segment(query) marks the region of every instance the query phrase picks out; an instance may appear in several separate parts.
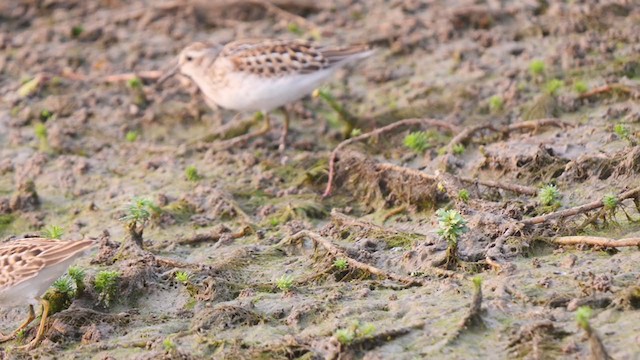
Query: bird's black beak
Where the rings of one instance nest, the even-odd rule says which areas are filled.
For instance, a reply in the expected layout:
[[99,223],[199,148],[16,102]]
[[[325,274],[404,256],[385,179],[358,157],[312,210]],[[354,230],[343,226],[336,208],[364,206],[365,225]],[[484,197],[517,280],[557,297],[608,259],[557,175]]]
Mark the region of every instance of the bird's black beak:
[[165,74],[158,79],[157,84],[157,85],[161,85],[164,82],[169,78],[175,75],[178,71],[179,67],[179,63],[176,62],[176,64],[172,66],[169,70],[165,72]]

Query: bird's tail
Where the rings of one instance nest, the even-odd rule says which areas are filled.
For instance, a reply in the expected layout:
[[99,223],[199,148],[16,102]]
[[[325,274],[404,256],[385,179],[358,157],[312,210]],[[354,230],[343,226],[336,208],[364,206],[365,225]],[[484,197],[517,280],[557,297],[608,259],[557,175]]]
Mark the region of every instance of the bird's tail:
[[344,47],[336,48],[325,48],[320,50],[323,56],[329,60],[330,64],[335,64],[349,62],[358,60],[366,58],[372,55],[376,51],[365,44],[366,45],[353,45]]

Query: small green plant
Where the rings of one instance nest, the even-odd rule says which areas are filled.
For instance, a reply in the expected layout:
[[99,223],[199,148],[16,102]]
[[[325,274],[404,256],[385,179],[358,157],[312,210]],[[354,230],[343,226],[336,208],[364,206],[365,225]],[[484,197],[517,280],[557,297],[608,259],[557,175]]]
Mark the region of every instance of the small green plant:
[[460,155],[464,153],[465,149],[464,145],[460,143],[458,143],[454,145],[452,149],[453,154],[458,155]]
[[50,314],[53,314],[68,308],[71,304],[77,293],[77,288],[73,279],[68,275],[64,275],[54,281],[50,289],[45,293],[44,298],[49,302],[50,308]]
[[362,129],[358,128],[354,128],[351,132],[351,137],[355,137],[361,135],[362,133]]
[[293,277],[290,275],[283,275],[278,279],[276,280],[276,284],[277,288],[284,292],[290,292],[293,286]]
[[576,321],[579,327],[588,332],[592,331],[591,330],[590,324],[589,322],[592,315],[592,309],[588,306],[580,306],[576,311]]
[[291,33],[298,36],[303,35],[303,32],[297,24],[292,22],[293,23],[289,23],[287,27],[287,30]]
[[532,61],[529,65],[529,72],[534,76],[538,76],[542,75],[545,71],[545,63],[541,60],[537,59]]
[[64,233],[64,231],[62,227],[55,225],[51,225],[47,227],[42,231],[42,236],[49,239],[60,239]]
[[137,131],[135,131],[131,130],[133,131],[128,131],[125,136],[125,139],[129,142],[135,142],[138,138],[139,135]]
[[554,96],[564,85],[564,82],[558,79],[550,79],[545,85],[545,92],[550,95]]
[[84,31],[84,27],[80,25],[75,25],[77,26],[73,26],[71,30],[71,36],[75,38],[79,37]]
[[175,273],[175,276],[176,280],[184,285],[188,284],[190,282],[191,278],[192,275],[188,272],[184,271],[179,271]]
[[53,282],[52,287],[54,290],[71,298],[75,297],[76,290],[77,288],[74,279],[68,275],[64,275],[59,278]]
[[336,258],[333,264],[333,265],[337,270],[342,271],[346,270],[348,267],[348,262],[346,259],[342,258],[338,258],[337,260]]
[[477,277],[472,278],[472,280],[474,287],[476,290],[477,291],[480,289],[483,281],[481,277],[479,276],[475,276]]
[[127,209],[126,215],[120,219],[129,223],[135,223],[140,225],[144,225],[151,218],[152,214],[161,212],[160,211],[159,207],[150,200],[145,198],[138,197],[134,197]]
[[52,118],[54,114],[48,110],[47,109],[43,109],[40,114],[40,118],[42,121],[46,121]]
[[120,273],[117,271],[104,270],[97,273],[94,280],[94,287],[98,295],[98,301],[107,308],[115,298],[118,284],[120,277]]
[[39,147],[40,151],[47,151],[48,149],[48,133],[47,128],[45,124],[40,122],[36,122],[34,125],[34,133],[36,137],[39,141]]
[[353,343],[356,339],[360,339],[368,337],[372,335],[376,330],[375,325],[369,323],[367,324],[361,325],[359,321],[356,320],[350,325],[346,328],[339,329],[335,331],[335,338],[343,345],[349,345]]
[[84,269],[81,268],[77,266],[73,266],[69,268],[67,272],[70,277],[74,280],[76,286],[76,290],[79,295],[83,293],[85,288],[84,281],[84,279],[86,275]]
[[466,203],[469,201],[470,197],[469,191],[465,189],[461,189],[458,193],[458,198],[465,203]]
[[185,170],[185,176],[187,180],[192,182],[196,182],[202,178],[197,169],[194,165],[189,165]]
[[584,81],[576,81],[574,84],[573,88],[575,92],[581,95],[587,92],[589,89],[587,85]]
[[623,124],[619,123],[614,126],[614,132],[616,135],[622,139],[626,140],[630,140],[630,132],[628,128]]
[[138,89],[136,90],[142,89],[143,85],[142,81],[141,79],[137,77],[130,78],[127,82],[128,87],[132,89]]
[[460,214],[458,211],[452,209],[450,210],[439,209],[435,212],[438,217],[438,223],[439,227],[437,231],[438,235],[442,236],[449,244],[457,244],[458,239],[460,236],[468,231],[467,222]]
[[163,347],[166,352],[172,352],[176,350],[177,348],[176,344],[169,338],[168,337],[163,340]]
[[553,206],[559,203],[559,199],[561,195],[557,187],[553,184],[549,184],[542,187],[538,192],[538,199],[541,205],[546,206]]
[[504,105],[504,101],[501,95],[493,95],[489,100],[489,108],[492,113],[496,113],[501,111],[503,109]]
[[609,211],[614,211],[618,205],[619,201],[617,196],[612,194],[609,194],[604,196],[602,201],[605,209]]
[[408,148],[412,150],[417,153],[424,153],[424,151],[430,147],[430,143],[428,134],[423,131],[418,131],[416,132],[412,132],[404,138],[404,145]]

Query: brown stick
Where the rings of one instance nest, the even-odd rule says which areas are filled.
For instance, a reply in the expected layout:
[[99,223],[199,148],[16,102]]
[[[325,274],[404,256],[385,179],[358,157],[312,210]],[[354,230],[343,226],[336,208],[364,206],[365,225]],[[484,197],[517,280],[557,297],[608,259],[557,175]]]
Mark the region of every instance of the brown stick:
[[443,121],[432,119],[405,119],[360,135],[346,140],[340,143],[331,153],[329,164],[329,177],[327,186],[323,195],[324,198],[331,194],[333,182],[335,175],[335,164],[338,153],[345,147],[351,144],[379,135],[383,133],[390,132],[399,128],[419,125],[423,125],[444,128],[454,132],[457,132],[457,127],[453,125]]
[[615,83],[613,84],[609,84],[598,87],[590,91],[580,95],[579,98],[582,99],[588,98],[605,93],[612,92],[610,91],[617,90],[628,94],[632,94],[635,92],[630,88],[622,84]]
[[133,79],[138,78],[146,80],[156,80],[160,78],[163,74],[163,72],[156,70],[149,71],[142,71],[135,73],[129,73],[115,74],[106,76],[101,79],[102,82],[110,83],[128,81]]
[[[520,221],[521,224],[528,225],[533,225],[543,223],[550,220],[558,218],[563,218],[580,214],[585,212],[603,207],[604,205],[602,200],[598,200],[593,202],[567,209],[558,211],[552,213],[531,218]],[[622,193],[618,197],[619,201],[640,196],[640,186],[633,189]]]
[[628,238],[616,240],[614,239],[604,237],[584,236],[565,236],[563,237],[559,237],[552,240],[553,243],[561,245],[580,245],[580,244],[597,246],[606,247],[627,247],[640,246],[640,238]]
[[306,237],[311,239],[318,244],[325,248],[328,253],[337,258],[344,258],[350,266],[370,273],[374,275],[394,280],[413,286],[423,286],[429,283],[423,279],[408,277],[392,273],[378,268],[368,264],[363,263],[350,257],[343,251],[336,246],[329,240],[318,234],[307,230],[303,230],[283,240],[277,245],[289,243],[299,240]]

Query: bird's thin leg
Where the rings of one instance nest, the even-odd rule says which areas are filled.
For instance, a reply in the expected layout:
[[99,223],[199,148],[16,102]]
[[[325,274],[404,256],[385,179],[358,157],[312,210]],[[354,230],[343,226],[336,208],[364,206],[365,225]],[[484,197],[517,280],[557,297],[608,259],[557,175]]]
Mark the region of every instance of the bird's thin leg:
[[19,333],[24,329],[35,319],[35,315],[33,307],[33,305],[29,305],[29,314],[27,319],[14,331],[9,335],[5,336],[0,336],[0,343],[2,343],[10,340],[14,338]]
[[269,115],[267,112],[263,112],[264,122],[263,128],[255,132],[243,135],[227,140],[215,144],[214,149],[217,150],[223,150],[231,148],[239,145],[248,141],[252,139],[263,135],[269,132],[271,128],[271,124]]
[[41,298],[39,300],[42,306],[41,321],[35,338],[28,344],[20,348],[26,350],[31,350],[35,348],[41,341],[45,331],[45,327],[49,312],[50,306],[49,302],[46,300]]
[[282,152],[285,150],[286,146],[286,141],[289,130],[289,124],[290,120],[289,113],[285,107],[282,107],[281,109],[283,113],[284,117],[284,124],[280,139],[279,146],[279,151]]

